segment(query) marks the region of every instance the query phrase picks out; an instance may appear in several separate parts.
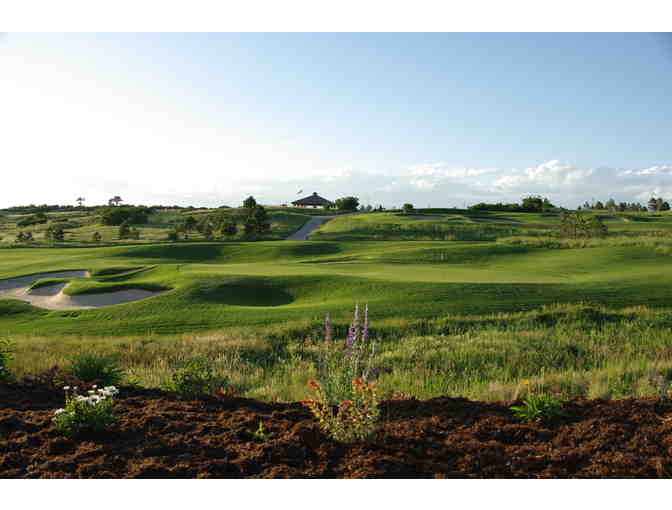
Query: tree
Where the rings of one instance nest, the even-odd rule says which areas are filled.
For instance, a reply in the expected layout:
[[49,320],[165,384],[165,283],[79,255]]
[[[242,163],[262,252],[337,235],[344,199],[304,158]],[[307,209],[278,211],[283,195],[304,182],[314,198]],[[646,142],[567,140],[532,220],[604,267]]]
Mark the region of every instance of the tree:
[[85,200],[85,198],[83,197],[79,197],[75,200],[77,201],[80,208],[82,208],[83,204],[83,203]]
[[604,224],[598,216],[592,216],[588,222],[587,226],[588,232],[588,237],[594,237],[603,238],[607,236],[608,232],[607,226]]
[[228,220],[227,222],[223,223],[220,230],[221,234],[221,235],[229,237],[236,235],[238,228],[236,223],[232,220]]
[[617,207],[615,202],[613,198],[610,198],[606,203],[605,205],[606,209],[610,210],[611,211],[615,211]]
[[214,229],[211,223],[209,221],[202,224],[200,230],[199,229],[200,232],[206,239],[211,240],[213,237],[214,233]]
[[32,232],[28,231],[19,231],[16,236],[16,241],[17,243],[24,242],[32,242],[33,240],[33,236]]
[[243,208],[248,209],[254,209],[257,205],[257,203],[253,196],[250,196],[244,200],[243,203]]
[[108,204],[117,206],[123,201],[120,196],[115,196],[110,199],[109,198]]
[[141,234],[138,228],[132,227],[129,232],[129,237],[130,239],[139,240]]
[[345,211],[356,211],[358,207],[359,203],[359,199],[357,197],[349,196],[348,197],[344,197],[337,199],[335,203],[338,210]]
[[408,213],[412,212],[414,208],[412,204],[410,203],[406,203],[403,205],[403,209],[404,213]]
[[104,225],[118,226],[125,222],[132,224],[144,224],[148,222],[149,215],[153,212],[152,209],[144,207],[135,207],[129,206],[119,207],[109,206],[111,207],[104,208],[100,211],[101,223]]
[[593,209],[599,210],[603,210],[605,208],[602,202],[601,201],[597,201],[593,207]]
[[189,232],[195,231],[197,228],[197,222],[195,218],[193,216],[189,215],[184,220],[183,225],[184,231],[188,233]]
[[118,232],[118,236],[120,240],[127,239],[130,237],[131,233],[130,227],[128,223],[127,222],[123,222],[120,226]]
[[667,201],[663,201],[661,205],[660,211],[669,211],[670,209],[670,205]]
[[100,233],[97,231],[93,233],[92,237],[92,241],[96,243],[100,243],[102,241],[102,237]]
[[658,203],[656,199],[653,197],[652,196],[648,202],[648,210],[652,212],[657,210]]
[[555,207],[547,198],[539,196],[529,196],[522,199],[521,207],[524,211],[533,212],[540,212],[551,209]]
[[61,226],[55,225],[50,225],[47,229],[45,235],[46,239],[52,242],[60,242],[64,241],[64,234],[65,234],[64,230]]
[[258,205],[253,209],[251,210],[244,224],[244,230],[246,235],[261,234],[268,232],[271,228],[270,220],[269,220],[267,212],[263,206]]
[[607,228],[598,216],[593,216],[588,219],[577,212],[571,213],[563,210],[560,217],[560,237],[579,238],[606,237],[608,233]]
[[661,211],[664,202],[662,198],[659,197],[656,201],[656,211]]

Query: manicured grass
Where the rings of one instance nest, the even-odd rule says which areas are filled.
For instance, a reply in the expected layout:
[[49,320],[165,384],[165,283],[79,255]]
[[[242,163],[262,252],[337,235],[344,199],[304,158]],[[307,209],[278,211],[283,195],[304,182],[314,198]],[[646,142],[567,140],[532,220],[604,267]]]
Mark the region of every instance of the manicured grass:
[[259,327],[319,318],[330,312],[335,319],[346,317],[355,301],[376,307],[378,318],[429,318],[452,313],[457,314],[526,311],[546,304],[588,302],[617,308],[635,305],[668,306],[672,276],[669,271],[670,255],[642,246],[554,250],[487,243],[419,242],[258,242],[254,243],[174,243],[82,249],[6,249],[0,261],[0,276],[7,277],[66,269],[89,269],[94,277],[74,281],[65,291],[73,295],[133,288],[171,291],[147,300],[97,309],[62,312],[20,308],[10,300],[0,300],[0,331],[9,334],[47,331],[53,336],[77,334],[95,336],[184,333],[242,326]]

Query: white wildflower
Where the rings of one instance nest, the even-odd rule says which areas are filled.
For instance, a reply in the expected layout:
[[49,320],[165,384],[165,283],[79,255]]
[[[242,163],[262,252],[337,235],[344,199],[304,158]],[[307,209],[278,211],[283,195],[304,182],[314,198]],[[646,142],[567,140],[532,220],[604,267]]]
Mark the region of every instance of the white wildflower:
[[66,410],[62,408],[60,408],[54,411],[55,416],[56,415],[58,415],[64,412]]
[[67,391],[68,390],[70,389],[70,386],[64,386],[63,389]]

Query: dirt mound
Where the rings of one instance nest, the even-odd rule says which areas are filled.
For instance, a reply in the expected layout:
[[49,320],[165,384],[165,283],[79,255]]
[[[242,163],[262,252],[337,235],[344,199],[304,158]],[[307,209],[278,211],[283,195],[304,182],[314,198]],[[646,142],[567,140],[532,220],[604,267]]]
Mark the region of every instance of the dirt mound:
[[[484,403],[444,397],[424,401],[412,400],[384,401],[381,406],[383,421],[379,436],[372,441],[345,445],[323,436],[309,412],[298,403],[267,403],[241,398],[211,398],[181,402],[168,392],[123,388],[117,401],[119,423],[110,433],[71,440],[63,437],[52,427],[53,410],[63,405],[63,393],[40,386],[0,384],[0,478],[209,478],[467,478],[664,477],[672,474],[672,404],[649,399],[613,401],[573,400],[566,405],[567,416],[550,423],[517,424],[507,407],[513,403]],[[264,441],[253,434],[261,421],[268,436]]]

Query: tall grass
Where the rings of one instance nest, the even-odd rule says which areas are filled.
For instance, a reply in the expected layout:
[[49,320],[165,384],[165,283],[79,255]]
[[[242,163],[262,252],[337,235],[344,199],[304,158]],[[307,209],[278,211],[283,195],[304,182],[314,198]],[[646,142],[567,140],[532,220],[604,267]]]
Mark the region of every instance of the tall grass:
[[[584,305],[547,306],[534,312],[463,317],[456,316],[422,321],[394,320],[371,326],[370,335],[378,343],[372,363],[379,371],[377,384],[385,397],[403,393],[425,398],[447,395],[483,400],[513,400],[524,392],[522,381],[529,380],[546,390],[569,396],[618,398],[658,395],[659,389],[655,380],[672,368],[672,310],[656,310],[643,307],[617,311]],[[169,383],[172,375],[187,358],[204,357],[212,361],[214,375],[225,378],[244,396],[266,400],[297,401],[310,396],[306,381],[319,378],[319,360],[325,346],[321,324],[306,324],[304,328],[268,328],[255,331],[231,330],[211,334],[170,337],[95,339],[76,338],[53,340],[34,337],[17,339],[15,359],[9,362],[10,371],[18,376],[42,371],[56,364],[62,364],[85,343],[89,352],[104,355],[115,354],[128,377],[145,386],[160,387]],[[348,324],[336,324],[333,337],[344,339]]]

